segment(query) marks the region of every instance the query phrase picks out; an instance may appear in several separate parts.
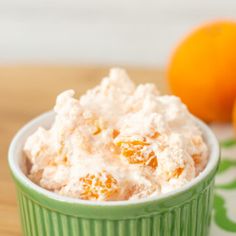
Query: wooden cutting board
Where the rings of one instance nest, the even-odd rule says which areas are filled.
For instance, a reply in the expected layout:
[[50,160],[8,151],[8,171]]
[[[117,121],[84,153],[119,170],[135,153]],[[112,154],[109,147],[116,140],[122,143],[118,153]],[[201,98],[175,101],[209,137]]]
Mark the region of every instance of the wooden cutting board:
[[[108,72],[108,67],[88,67],[66,66],[8,66],[6,67],[0,67],[0,156],[0,236],[6,236],[21,235],[20,224],[18,214],[14,184],[11,178],[7,163],[7,152],[10,141],[18,129],[32,118],[44,112],[49,110],[53,107],[57,94],[64,90],[73,88],[77,93],[78,96],[90,88],[96,85]],[[164,74],[161,70],[155,69],[127,68],[129,75],[136,83],[145,82],[155,82],[161,92],[167,91],[166,84],[164,78]]]

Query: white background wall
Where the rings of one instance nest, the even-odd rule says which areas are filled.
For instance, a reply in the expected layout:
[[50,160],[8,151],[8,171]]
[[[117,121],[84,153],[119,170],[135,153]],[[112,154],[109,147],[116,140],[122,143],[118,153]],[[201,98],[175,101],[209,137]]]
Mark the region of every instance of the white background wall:
[[84,1],[78,0],[0,0],[0,63],[80,63],[84,64],[93,63],[106,64],[104,63],[115,64],[146,65],[150,66],[161,65],[165,65],[168,59],[168,56],[176,43],[180,39],[193,27],[207,20],[226,18],[231,18],[236,19],[236,0],[122,0],[113,1],[111,0],[88,0]]

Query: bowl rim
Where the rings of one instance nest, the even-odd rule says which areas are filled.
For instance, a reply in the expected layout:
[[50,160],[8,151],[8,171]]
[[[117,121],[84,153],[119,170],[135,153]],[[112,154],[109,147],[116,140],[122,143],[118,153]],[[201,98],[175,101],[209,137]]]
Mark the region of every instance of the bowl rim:
[[195,178],[191,181],[180,188],[169,192],[158,195],[158,196],[139,199],[132,200],[114,201],[97,201],[85,200],[64,196],[58,194],[45,189],[36,184],[29,179],[23,172],[17,160],[19,160],[19,155],[22,155],[22,149],[20,153],[16,153],[18,147],[18,143],[25,134],[26,133],[32,134],[34,130],[41,126],[45,128],[45,123],[50,120],[50,124],[54,120],[55,114],[53,111],[49,111],[35,118],[27,123],[17,132],[12,141],[9,148],[8,157],[8,161],[10,169],[13,175],[19,182],[25,186],[46,197],[56,201],[82,205],[86,206],[116,206],[135,205],[147,203],[166,199],[185,192],[197,185],[205,179],[211,174],[213,170],[216,170],[220,159],[220,149],[218,141],[213,133],[210,129],[204,122],[197,118],[193,116],[192,117],[201,130],[210,150],[209,159],[207,165],[203,171]]

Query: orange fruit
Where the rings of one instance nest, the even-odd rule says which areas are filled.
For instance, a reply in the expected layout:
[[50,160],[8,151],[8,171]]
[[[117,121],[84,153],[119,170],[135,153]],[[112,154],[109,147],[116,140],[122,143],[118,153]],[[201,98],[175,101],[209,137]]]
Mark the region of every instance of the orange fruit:
[[195,30],[180,43],[173,54],[168,67],[167,72],[168,79],[171,91],[182,99],[192,113],[208,122],[215,121],[229,121],[231,118],[233,103],[236,97],[236,22],[226,21],[219,21],[217,22],[209,23],[202,26]]
[[235,131],[236,133],[236,99],[234,103],[233,114],[233,123]]

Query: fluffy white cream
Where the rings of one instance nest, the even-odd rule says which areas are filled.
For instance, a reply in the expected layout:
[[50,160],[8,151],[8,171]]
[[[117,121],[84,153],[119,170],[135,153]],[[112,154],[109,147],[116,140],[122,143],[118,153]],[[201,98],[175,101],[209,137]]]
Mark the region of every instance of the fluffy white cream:
[[108,77],[104,78],[100,85],[89,91],[78,100],[74,98],[74,90],[68,90],[58,96],[54,110],[56,114],[55,120],[51,128],[47,130],[41,127],[27,139],[24,148],[25,153],[31,165],[29,172],[29,178],[44,188],[68,196],[85,199],[102,201],[111,200],[122,200],[135,199],[158,195],[179,188],[193,179],[205,168],[208,160],[208,151],[200,130],[193,120],[191,115],[184,104],[176,96],[161,96],[154,84],[143,84],[136,86],[128,77],[125,71],[120,69],[112,69]]

